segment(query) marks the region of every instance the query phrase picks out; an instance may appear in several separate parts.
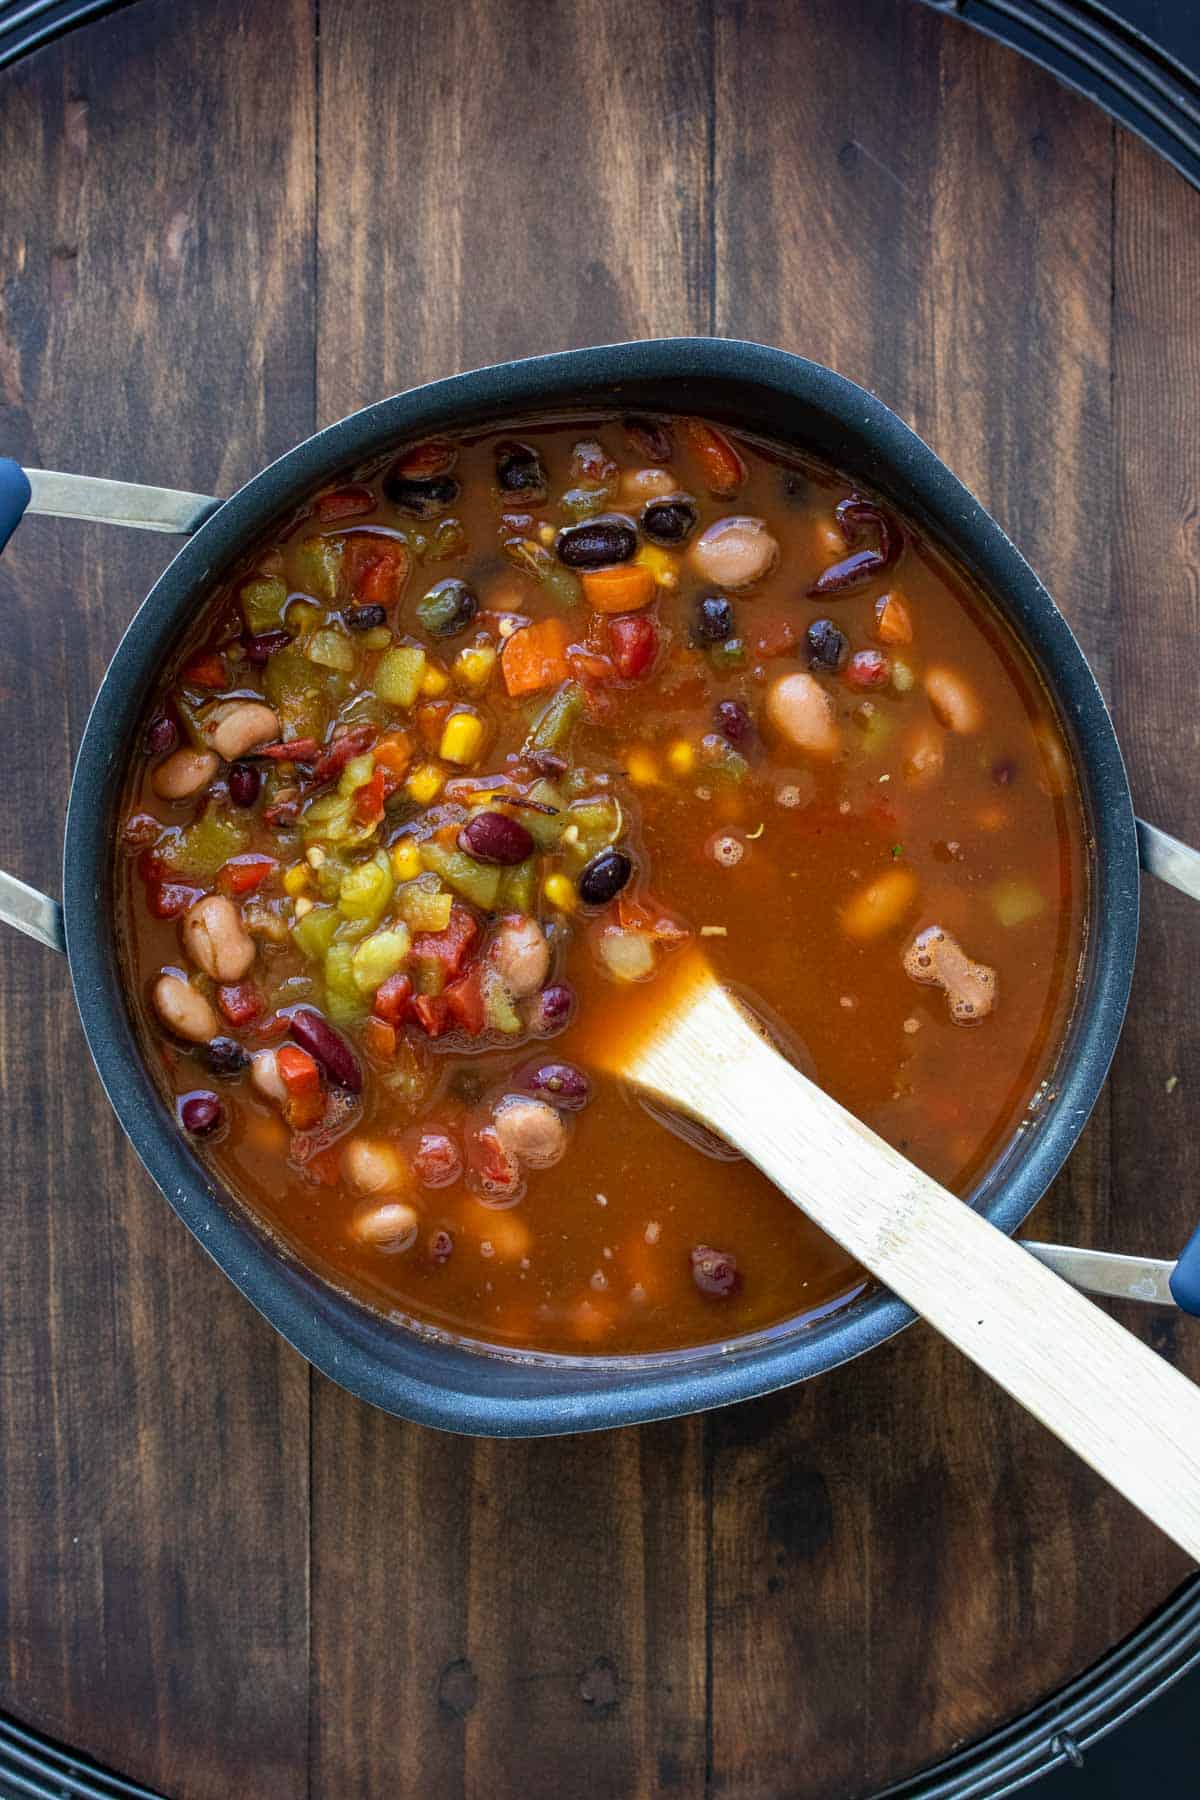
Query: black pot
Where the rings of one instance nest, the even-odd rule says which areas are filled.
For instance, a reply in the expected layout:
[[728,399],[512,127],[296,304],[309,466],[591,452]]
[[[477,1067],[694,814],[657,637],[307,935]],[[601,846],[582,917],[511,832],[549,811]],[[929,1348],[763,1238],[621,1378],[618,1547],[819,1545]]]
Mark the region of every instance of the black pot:
[[[339,1292],[284,1250],[219,1186],[185,1141],[139,1053],[114,945],[113,864],[118,793],[144,704],[171,647],[216,577],[310,490],[402,439],[529,416],[619,409],[698,413],[812,452],[878,492],[926,528],[976,577],[1023,641],[1055,698],[1076,760],[1092,851],[1090,923],[1077,1003],[1048,1101],[970,1198],[999,1229],[1013,1233],[1066,1160],[1099,1093],[1119,1034],[1130,986],[1138,927],[1140,831],[1147,860],[1172,862],[1166,877],[1199,896],[1194,853],[1135,821],[1122,757],[1101,694],[1076,641],[1042,585],[998,526],[920,439],[874,397],[826,368],[763,346],[726,340],[678,339],[587,349],[475,371],[381,401],[307,439],[224,502],[69,477],[35,476],[39,509],[194,532],[141,606],[113,657],[91,711],[76,763],[66,826],[63,908],[4,876],[0,901],[10,922],[67,951],[79,1013],[109,1101],[144,1164],[203,1247],[282,1335],[317,1367],[354,1393],[393,1414],[460,1432],[513,1436],[588,1430],[678,1415],[756,1396],[816,1374],[878,1345],[913,1320],[911,1309],[886,1292],[873,1292],[814,1324],[776,1326],[730,1345],[624,1358],[512,1353],[396,1325]],[[20,470],[0,464],[0,548],[24,509],[30,488]],[[1200,1243],[1176,1273],[1176,1298],[1200,1304]]]

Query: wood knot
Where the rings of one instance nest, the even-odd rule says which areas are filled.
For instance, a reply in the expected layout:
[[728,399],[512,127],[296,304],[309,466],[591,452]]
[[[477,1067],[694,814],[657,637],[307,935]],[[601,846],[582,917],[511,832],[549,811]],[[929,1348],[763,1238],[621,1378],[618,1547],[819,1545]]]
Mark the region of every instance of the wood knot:
[[448,1663],[442,1671],[437,1684],[437,1701],[439,1710],[450,1717],[461,1719],[467,1717],[477,1704],[479,1688],[478,1679],[469,1660],[464,1657]]
[[791,1472],[768,1491],[765,1504],[768,1536],[780,1552],[779,1561],[813,1559],[830,1541],[833,1534],[833,1512],[827,1484],[819,1469],[801,1468]]
[[600,1656],[581,1672],[579,1680],[579,1693],[582,1701],[597,1716],[607,1716],[616,1710],[620,1696],[620,1683],[617,1668],[609,1658]]

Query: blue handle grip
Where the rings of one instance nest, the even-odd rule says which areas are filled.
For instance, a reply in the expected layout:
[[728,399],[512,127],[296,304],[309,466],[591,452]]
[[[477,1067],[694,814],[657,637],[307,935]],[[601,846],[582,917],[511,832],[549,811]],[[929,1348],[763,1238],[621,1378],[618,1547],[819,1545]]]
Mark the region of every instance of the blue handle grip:
[[1169,1282],[1171,1294],[1180,1308],[1194,1315],[1200,1316],[1200,1227],[1198,1227],[1182,1250]]
[[30,484],[21,466],[10,459],[0,457],[0,551],[1,553],[22,518],[31,498]]

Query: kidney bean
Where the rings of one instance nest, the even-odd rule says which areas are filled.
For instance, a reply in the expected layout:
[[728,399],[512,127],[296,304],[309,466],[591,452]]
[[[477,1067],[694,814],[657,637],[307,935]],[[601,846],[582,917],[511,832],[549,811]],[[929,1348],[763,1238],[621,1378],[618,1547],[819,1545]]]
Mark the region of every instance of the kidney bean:
[[234,1039],[219,1036],[209,1040],[198,1049],[197,1055],[213,1075],[223,1077],[238,1075],[248,1064],[250,1059],[246,1051]]
[[835,515],[848,547],[859,545],[865,537],[874,536],[877,544],[869,548],[854,548],[852,554],[827,568],[808,589],[810,597],[847,593],[880,576],[899,557],[903,537],[887,515],[877,506],[856,496],[849,496],[838,504]]
[[231,768],[228,779],[228,788],[231,801],[236,805],[244,808],[252,806],[258,798],[262,781],[261,771],[252,764],[244,761],[237,761]]
[[753,731],[753,724],[748,710],[741,702],[731,699],[719,701],[715,709],[715,717],[718,729],[723,737],[734,746],[747,742]]
[[432,518],[447,509],[457,499],[460,489],[457,479],[448,473],[413,478],[402,474],[400,465],[396,463],[384,478],[382,488],[385,498],[403,511],[419,518]]
[[290,646],[293,640],[290,633],[283,629],[273,629],[247,637],[243,642],[243,655],[245,660],[255,667],[264,667],[274,653]]
[[144,735],[143,746],[147,756],[164,755],[176,748],[179,740],[178,729],[174,720],[168,714],[160,713],[149,724]]
[[643,417],[630,417],[623,421],[623,429],[636,450],[649,463],[664,465],[669,462],[673,453],[673,441],[669,427],[658,421]]
[[575,999],[573,992],[566,984],[554,983],[543,988],[532,1000],[529,1013],[528,1026],[535,1035],[548,1036],[563,1030],[574,1012]]
[[705,1245],[698,1245],[691,1251],[690,1258],[693,1281],[700,1292],[711,1297],[726,1297],[736,1291],[740,1283],[736,1260],[732,1255],[715,1250]]
[[734,630],[735,622],[734,610],[730,601],[723,595],[710,595],[701,599],[697,607],[695,628],[697,637],[704,643],[722,643],[729,639]]
[[658,630],[653,619],[644,613],[621,615],[608,619],[608,636],[617,673],[622,680],[638,679],[650,669],[657,655],[659,644]]
[[292,1037],[321,1064],[330,1080],[353,1094],[361,1093],[363,1084],[362,1070],[356,1055],[344,1038],[315,1009],[303,1007],[288,1015]]
[[184,883],[164,881],[160,883],[153,883],[148,886],[146,898],[148,910],[155,918],[166,919],[180,917],[201,897],[203,890]]
[[572,568],[592,569],[629,561],[637,551],[637,533],[632,521],[621,515],[607,515],[564,527],[556,534],[555,549],[560,561]]
[[374,629],[385,624],[387,616],[385,608],[379,604],[370,604],[347,609],[344,615],[345,623],[349,629],[362,632]]
[[447,1261],[453,1252],[454,1242],[452,1235],[446,1229],[440,1229],[434,1232],[430,1240],[429,1249],[430,1259],[437,1264],[442,1264]]
[[685,495],[650,500],[642,510],[640,521],[643,533],[655,543],[672,546],[684,543],[694,530],[698,521],[698,511],[693,501]]
[[883,652],[872,649],[857,651],[851,658],[846,668],[845,678],[851,686],[861,689],[870,689],[884,686],[890,677],[890,667],[888,659]]
[[502,866],[513,866],[526,860],[535,852],[534,840],[525,826],[509,815],[496,811],[487,811],[474,816],[461,830],[458,837],[459,848],[481,861]]
[[509,440],[496,445],[495,460],[497,480],[502,491],[511,494],[520,494],[530,499],[543,500],[547,492],[547,480],[539,455],[532,447],[514,440]]
[[809,667],[835,671],[844,666],[849,656],[849,639],[831,620],[822,618],[812,622],[807,629],[806,638]]
[[193,1136],[207,1136],[217,1129],[224,1120],[224,1109],[220,1100],[215,1094],[207,1091],[197,1091],[181,1098],[179,1105],[179,1119],[184,1128]]
[[578,880],[579,896],[587,906],[601,906],[610,902],[624,889],[631,877],[633,867],[631,858],[623,851],[611,847],[598,853],[585,867]]
[[517,1085],[541,1097],[560,1110],[576,1111],[586,1105],[591,1095],[590,1083],[586,1075],[574,1065],[557,1062],[531,1063],[516,1078]]

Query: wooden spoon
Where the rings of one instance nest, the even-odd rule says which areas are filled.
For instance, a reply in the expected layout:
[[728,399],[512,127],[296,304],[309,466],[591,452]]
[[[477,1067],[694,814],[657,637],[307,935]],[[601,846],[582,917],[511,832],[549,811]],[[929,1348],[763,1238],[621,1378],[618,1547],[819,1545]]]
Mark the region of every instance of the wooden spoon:
[[1200,1562],[1200,1388],[883,1141],[783,1058],[695,952],[687,952],[643,997],[631,995],[634,1025],[595,1047],[596,1061],[717,1131],[746,1155],[826,1232],[942,1333],[1195,1559]]

